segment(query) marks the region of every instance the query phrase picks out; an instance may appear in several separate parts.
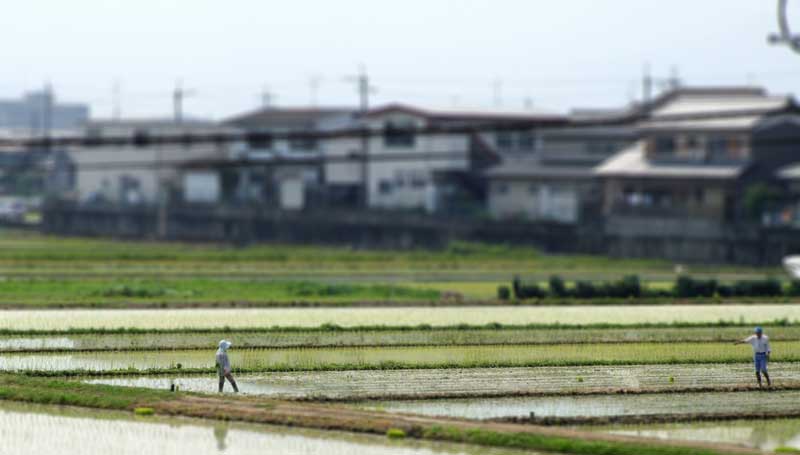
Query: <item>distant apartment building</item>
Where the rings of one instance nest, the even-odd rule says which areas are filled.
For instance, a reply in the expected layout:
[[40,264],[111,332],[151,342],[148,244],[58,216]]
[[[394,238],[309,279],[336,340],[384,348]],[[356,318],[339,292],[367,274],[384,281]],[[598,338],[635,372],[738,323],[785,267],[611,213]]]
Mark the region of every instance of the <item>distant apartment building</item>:
[[0,99],[0,134],[8,136],[38,136],[48,132],[52,134],[80,130],[88,120],[90,111],[88,105],[79,103],[65,103],[57,101],[51,89],[26,93],[22,98],[17,100],[7,99]]

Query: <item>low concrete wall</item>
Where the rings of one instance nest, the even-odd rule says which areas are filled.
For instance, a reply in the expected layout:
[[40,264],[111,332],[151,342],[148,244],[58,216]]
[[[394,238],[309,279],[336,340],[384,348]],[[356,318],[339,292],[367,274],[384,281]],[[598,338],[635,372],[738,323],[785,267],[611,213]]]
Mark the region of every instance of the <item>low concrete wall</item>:
[[[531,245],[549,252],[601,252],[602,240],[601,229],[588,229],[554,223],[514,223],[453,219],[439,219],[421,215],[390,212],[357,212],[309,211],[295,212],[265,211],[243,208],[194,209],[190,208],[173,208],[168,211],[166,239],[178,240],[230,242],[244,244],[259,242],[348,245],[360,248],[442,248],[456,240],[492,243]],[[127,238],[156,238],[158,231],[158,211],[154,208],[84,207],[51,204],[44,212],[42,230],[48,233],[66,235],[82,235]]]
[[[439,219],[416,214],[389,212],[304,211],[298,212],[263,211],[244,208],[196,209],[198,208],[171,208],[168,212],[166,239],[177,240],[229,242],[239,244],[266,242],[281,243],[347,245],[359,248],[393,248],[400,249],[423,248],[440,249],[457,240],[504,244],[529,245],[553,253],[605,254],[614,257],[667,259],[675,262],[762,265],[779,266],[784,255],[800,253],[800,236],[797,230],[758,229],[752,226],[713,226],[697,220],[684,224],[673,221],[615,219],[603,224],[573,226],[554,223],[503,222],[454,219]],[[41,228],[51,234],[129,238],[158,238],[158,212],[153,208],[84,207],[60,205],[46,207]]]

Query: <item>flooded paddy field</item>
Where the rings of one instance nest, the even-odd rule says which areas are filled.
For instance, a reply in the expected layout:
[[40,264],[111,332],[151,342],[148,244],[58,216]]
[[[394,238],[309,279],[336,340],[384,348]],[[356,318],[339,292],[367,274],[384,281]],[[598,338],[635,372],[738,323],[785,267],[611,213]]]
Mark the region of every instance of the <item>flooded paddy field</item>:
[[[753,382],[752,367],[748,364],[714,364],[678,365],[508,368],[443,369],[281,372],[235,375],[243,393],[283,398],[319,399],[352,401],[365,400],[458,397],[488,397],[604,393],[625,390],[629,392],[646,391],[679,391],[751,386]],[[153,388],[167,390],[173,382],[183,390],[212,393],[216,391],[216,375],[137,376],[96,378],[86,378],[86,382]],[[772,363],[771,368],[777,385],[800,382],[800,363]]]
[[394,441],[385,437],[324,431],[302,430],[288,428],[152,416],[135,418],[129,413],[102,411],[0,402],[0,439],[3,443],[0,453],[17,453],[22,447],[26,453],[74,455],[113,454],[125,455],[190,453],[195,455],[228,454],[242,455],[271,453],[309,455],[339,455],[362,454],[389,455],[476,455],[480,454],[501,455],[512,455],[531,452],[412,440]]
[[381,308],[374,307],[356,308],[189,309],[117,310],[4,310],[0,322],[0,330],[61,330],[99,328],[110,329],[129,328],[152,329],[202,329],[270,327],[318,327],[325,324],[333,324],[345,327],[382,325],[389,326],[411,326],[425,324],[433,326],[449,326],[461,324],[482,325],[491,323],[510,324],[562,324],[581,325],[602,324],[687,323],[714,323],[721,321],[740,323],[757,323],[784,319],[792,322],[800,320],[800,306],[780,304],[733,304],[729,305],[647,305],[499,306],[488,309],[484,306]]
[[[686,362],[747,363],[752,356],[747,349],[727,343],[677,343],[586,344],[477,346],[369,347],[323,348],[232,349],[230,355],[232,365],[243,371],[273,371],[331,369],[366,369],[487,367],[637,364],[668,364]],[[213,350],[177,350],[131,351],[8,353],[0,355],[0,371],[63,371],[86,370],[91,371],[181,369],[207,369],[214,366]],[[775,360],[800,361],[800,341],[788,342],[774,342]]]
[[612,434],[674,440],[713,442],[720,442],[731,443],[771,451],[781,447],[800,449],[800,419],[782,419],[760,420],[740,420],[717,422],[702,422],[636,425],[616,425],[612,427],[579,427],[583,430],[597,431]]
[[710,392],[659,394],[567,396],[557,397],[526,397],[438,400],[416,400],[368,402],[358,405],[369,408],[395,412],[476,419],[489,419],[515,417],[529,418],[532,412],[535,417],[606,417],[664,415],[719,414],[723,415],[773,413],[777,415],[788,412],[797,412],[797,403],[800,398],[800,391],[776,391],[772,392],[750,391],[746,392]]
[[[92,333],[18,334],[0,335],[0,351],[61,350],[65,351],[102,350],[195,349],[211,349],[223,338],[235,339],[238,348],[404,346],[537,344],[676,342],[722,342],[741,338],[743,327],[708,327],[611,328],[607,329],[589,328],[582,329],[560,328],[510,328],[492,329],[470,328],[351,330],[271,330],[247,331],[217,330],[186,332],[135,333]],[[770,339],[774,341],[800,341],[800,326],[770,327]]]

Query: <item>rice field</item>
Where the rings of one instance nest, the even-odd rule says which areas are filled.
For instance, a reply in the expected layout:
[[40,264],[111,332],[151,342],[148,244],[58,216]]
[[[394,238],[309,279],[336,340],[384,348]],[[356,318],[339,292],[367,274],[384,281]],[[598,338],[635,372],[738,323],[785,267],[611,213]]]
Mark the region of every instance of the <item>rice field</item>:
[[[456,243],[444,251],[356,251],[340,248],[265,245],[240,249],[207,245],[136,243],[0,234],[0,305],[30,308],[0,310],[0,394],[1,398],[131,410],[143,396],[189,397],[182,407],[215,400],[213,419],[246,402],[274,412],[270,406],[308,406],[312,409],[371,416],[369,421],[387,421],[394,412],[475,420],[513,417],[610,418],[637,417],[654,413],[666,418],[701,413],[791,413],[800,397],[800,305],[781,303],[645,305],[633,298],[627,304],[558,306],[465,304],[472,299],[490,299],[516,273],[532,284],[558,272],[566,279],[609,280],[634,272],[656,288],[674,281],[673,263],[574,256],[547,256],[531,249]],[[519,452],[481,447],[388,440],[385,427],[377,437],[298,431],[283,428],[150,417],[14,405],[0,399],[0,439],[5,447],[30,446],[40,453],[221,453],[366,453],[382,455],[513,454]],[[755,324],[765,324],[774,352],[770,366],[778,390],[768,394],[754,391],[751,348],[730,343],[749,334]],[[218,341],[224,338],[234,342],[229,355],[243,397],[218,396],[214,356]],[[677,429],[707,428],[714,433],[727,425],[712,422],[683,427],[591,427],[604,433],[691,439]],[[765,276],[776,269],[696,267],[691,275],[731,279]],[[772,444],[741,437],[749,423],[736,423],[730,439],[764,449],[793,444],[789,435]],[[321,307],[246,307],[253,302],[268,304],[302,303]],[[443,293],[462,306],[440,306]],[[388,303],[383,306],[353,306],[372,302]],[[281,424],[296,425],[296,414]]]
[[761,449],[767,451],[773,451],[779,448],[791,448],[800,450],[800,419],[759,419],[755,420],[739,420],[720,422],[704,422],[607,426],[588,429],[595,431],[612,434],[672,440],[712,442],[726,442]]
[[379,436],[308,430],[224,422],[211,422],[195,419],[156,417],[144,419],[133,418],[130,413],[86,410],[8,403],[0,403],[0,437],[5,447],[0,453],[20,453],[16,450],[24,447],[25,453],[75,455],[110,453],[125,455],[190,453],[196,455],[215,455],[226,453],[241,455],[263,455],[266,447],[272,453],[314,455],[347,455],[361,453],[380,455],[513,455],[532,452],[507,449],[481,448],[467,445],[410,440],[398,441]]
[[281,308],[125,310],[10,310],[2,312],[0,330],[35,330],[58,331],[95,328],[110,329],[130,328],[147,329],[244,329],[278,327],[317,327],[328,324],[346,327],[369,326],[412,326],[423,325],[438,326],[502,324],[565,324],[569,325],[626,324],[716,323],[720,321],[743,324],[782,320],[794,323],[800,321],[800,305],[770,304],[739,304],[735,305],[664,305],[642,306],[631,305],[531,306],[489,306],[384,308]]
[[[233,349],[229,355],[236,371],[250,372],[269,371],[421,368],[502,367],[533,366],[657,364],[694,363],[747,363],[753,355],[747,348],[726,343],[677,343],[582,344],[482,346],[393,347],[368,348],[264,349]],[[185,350],[49,353],[10,353],[0,355],[0,371],[114,371],[199,370],[210,370],[214,365],[213,351]],[[773,343],[775,361],[800,362],[800,341]]]
[[[710,326],[702,327],[596,328],[568,329],[554,326],[547,328],[516,328],[488,329],[479,327],[431,329],[378,329],[336,330],[294,330],[268,329],[257,331],[208,331],[128,333],[64,333],[52,335],[36,334],[18,334],[0,335],[0,351],[69,351],[211,349],[223,338],[235,339],[238,348],[392,347],[399,346],[429,346],[571,344],[594,343],[701,342],[725,342],[741,338],[742,332],[750,328]],[[771,341],[800,341],[800,326],[769,327]]]
[[539,418],[548,417],[600,417],[682,415],[699,414],[698,402],[704,403],[701,413],[726,415],[771,412],[777,415],[786,412],[798,413],[797,403],[800,398],[800,390],[770,393],[710,392],[659,394],[567,396],[428,400],[424,401],[385,401],[360,403],[361,407],[384,410],[394,412],[475,419],[491,419],[515,417],[528,418],[532,415]]
[[[621,390],[631,393],[646,391],[656,392],[695,391],[753,386],[752,367],[748,364],[677,364],[673,365],[639,365],[434,369],[396,370],[357,370],[247,373],[235,375],[243,394],[280,398],[337,400],[344,401],[463,398],[488,398],[522,396],[553,396],[616,393]],[[174,383],[184,390],[211,393],[217,387],[215,375],[184,375],[174,373],[166,376],[130,376],[90,378],[85,380],[91,383],[143,387],[166,390]],[[800,363],[784,363],[776,362],[770,365],[778,385],[800,385]]]

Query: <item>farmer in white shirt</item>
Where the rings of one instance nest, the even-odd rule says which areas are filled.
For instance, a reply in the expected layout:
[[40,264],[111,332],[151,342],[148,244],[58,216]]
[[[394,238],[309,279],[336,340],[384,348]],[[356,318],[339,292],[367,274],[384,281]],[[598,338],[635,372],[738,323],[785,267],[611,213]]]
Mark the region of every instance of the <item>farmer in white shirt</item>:
[[749,344],[753,347],[754,357],[755,371],[759,387],[762,386],[761,374],[763,374],[767,381],[767,385],[771,387],[771,382],[767,368],[767,362],[771,353],[771,350],[768,337],[764,335],[762,327],[759,326],[754,329],[755,334],[735,343],[738,344]]
[[223,339],[219,343],[219,349],[217,350],[215,359],[219,380],[219,392],[222,393],[226,377],[231,384],[235,392],[239,392],[236,382],[232,376],[230,362],[226,351],[231,347],[232,343]]

